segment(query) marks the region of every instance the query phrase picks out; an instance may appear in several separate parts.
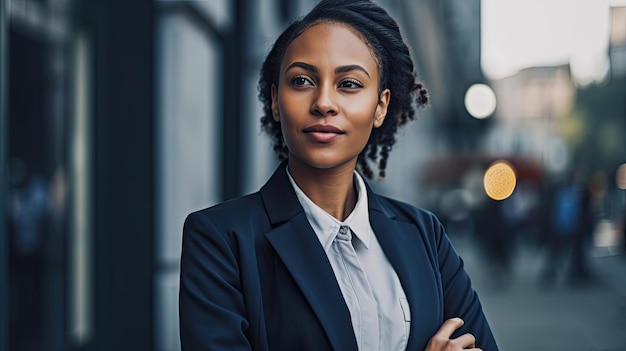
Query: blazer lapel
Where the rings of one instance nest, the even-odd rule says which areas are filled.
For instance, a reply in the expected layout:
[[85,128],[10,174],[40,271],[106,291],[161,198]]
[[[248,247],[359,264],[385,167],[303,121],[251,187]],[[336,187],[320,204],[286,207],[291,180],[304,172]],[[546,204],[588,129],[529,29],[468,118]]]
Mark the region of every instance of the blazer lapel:
[[383,250],[398,276],[409,303],[411,314],[411,326],[407,349],[415,349],[417,340],[427,340],[431,337],[423,334],[429,332],[420,327],[420,317],[436,315],[436,306],[426,301],[436,301],[439,294],[436,285],[437,280],[433,273],[428,253],[425,248],[421,234],[414,224],[394,220],[395,214],[390,209],[383,207],[378,200],[378,196],[368,188],[368,196],[370,208],[370,220],[372,227]]
[[350,315],[327,257],[317,237],[312,229],[287,177],[284,161],[260,192],[266,209],[274,228],[265,235],[268,240],[294,279],[317,316],[335,350],[357,350],[356,341],[352,327]]

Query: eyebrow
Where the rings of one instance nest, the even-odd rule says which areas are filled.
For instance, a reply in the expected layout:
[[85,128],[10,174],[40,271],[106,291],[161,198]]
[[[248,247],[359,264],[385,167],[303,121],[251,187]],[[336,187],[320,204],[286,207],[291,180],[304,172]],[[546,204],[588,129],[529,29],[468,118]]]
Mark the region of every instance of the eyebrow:
[[346,66],[341,66],[335,69],[335,73],[337,74],[344,73],[352,71],[359,70],[366,74],[369,77],[367,78],[371,78],[369,74],[362,66],[358,65],[348,65]]
[[[347,65],[345,66],[340,66],[335,69],[335,74],[345,73],[357,70],[361,71],[366,74],[370,78],[371,78],[369,74],[366,69],[359,65]],[[285,72],[291,69],[291,68],[298,67],[313,73],[317,73],[318,71],[317,67],[303,62],[294,62],[286,68]]]
[[318,70],[315,66],[302,62],[295,62],[291,64],[285,69],[285,72],[289,71],[291,68],[298,67],[313,73],[317,73],[319,71]]

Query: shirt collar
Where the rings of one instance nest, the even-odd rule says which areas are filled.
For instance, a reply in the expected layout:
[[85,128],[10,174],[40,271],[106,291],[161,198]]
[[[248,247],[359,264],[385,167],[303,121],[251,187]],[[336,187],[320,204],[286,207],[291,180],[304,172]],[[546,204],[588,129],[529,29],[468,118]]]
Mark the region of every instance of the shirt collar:
[[354,171],[354,179],[357,184],[356,188],[358,197],[357,199],[357,203],[353,211],[345,221],[347,225],[349,225],[352,231],[363,244],[367,248],[369,248],[371,235],[372,234],[369,217],[368,198],[367,189],[364,181],[358,172]]
[[353,233],[363,244],[367,248],[369,248],[371,233],[371,228],[369,218],[367,190],[364,181],[357,171],[354,172],[354,181],[356,182],[357,200],[355,207],[348,217],[343,222],[336,219],[318,206],[300,189],[291,175],[287,166],[287,175],[307,218],[325,251],[329,250],[336,235],[340,227],[345,225],[349,226]]

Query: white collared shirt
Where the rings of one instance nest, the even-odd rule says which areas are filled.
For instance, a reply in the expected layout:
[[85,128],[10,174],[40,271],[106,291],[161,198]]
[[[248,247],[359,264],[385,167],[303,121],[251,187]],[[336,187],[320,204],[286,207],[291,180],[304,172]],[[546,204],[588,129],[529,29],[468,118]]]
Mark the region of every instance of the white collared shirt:
[[[410,326],[410,311],[406,296],[396,273],[383,251],[370,224],[367,191],[364,181],[358,173],[354,171],[354,180],[357,185],[357,202],[355,208],[346,219],[342,222],[333,217],[318,206],[299,188],[287,169],[288,177],[304,210],[307,218],[327,255],[330,254],[332,244],[341,226],[349,226],[357,240],[353,240],[354,247],[361,266],[365,273],[377,304],[379,332],[379,344],[377,350],[406,350]],[[339,274],[343,274],[341,270],[335,267],[334,260],[329,259],[336,277],[339,281]],[[356,329],[357,345],[362,345]],[[351,315],[358,314],[358,311],[351,311]]]

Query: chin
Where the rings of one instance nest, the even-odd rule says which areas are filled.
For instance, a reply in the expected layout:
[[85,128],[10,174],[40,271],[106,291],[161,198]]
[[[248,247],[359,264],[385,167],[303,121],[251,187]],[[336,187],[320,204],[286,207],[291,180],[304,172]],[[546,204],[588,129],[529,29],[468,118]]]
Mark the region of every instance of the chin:
[[309,167],[322,170],[323,169],[331,169],[347,165],[352,165],[352,167],[356,167],[356,157],[345,157],[347,156],[340,157],[336,155],[322,155],[319,154],[315,155],[310,155],[307,157],[295,157],[295,162],[303,164]]

